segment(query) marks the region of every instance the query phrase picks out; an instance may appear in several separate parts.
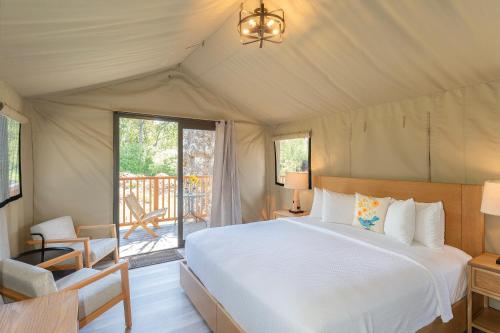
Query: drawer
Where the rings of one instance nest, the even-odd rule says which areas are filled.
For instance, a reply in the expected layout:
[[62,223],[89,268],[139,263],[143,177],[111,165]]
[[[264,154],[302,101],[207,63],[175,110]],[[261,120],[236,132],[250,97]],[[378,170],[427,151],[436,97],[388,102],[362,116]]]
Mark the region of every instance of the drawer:
[[474,289],[476,288],[486,292],[500,297],[500,275],[489,271],[477,268],[473,268],[472,275],[472,286]]

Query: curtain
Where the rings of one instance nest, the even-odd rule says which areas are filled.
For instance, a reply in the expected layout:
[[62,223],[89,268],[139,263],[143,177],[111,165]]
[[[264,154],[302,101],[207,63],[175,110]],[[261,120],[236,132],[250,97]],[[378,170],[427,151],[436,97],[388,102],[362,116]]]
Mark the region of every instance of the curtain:
[[8,136],[8,119],[5,117],[0,115],[0,203],[4,202],[9,196],[9,169]]
[[236,224],[240,224],[242,221],[240,192],[237,163],[236,158],[236,139],[234,129],[234,121],[221,121],[216,124],[215,150],[214,163],[214,169],[212,191],[212,202],[211,217],[209,223],[209,227],[216,227]]

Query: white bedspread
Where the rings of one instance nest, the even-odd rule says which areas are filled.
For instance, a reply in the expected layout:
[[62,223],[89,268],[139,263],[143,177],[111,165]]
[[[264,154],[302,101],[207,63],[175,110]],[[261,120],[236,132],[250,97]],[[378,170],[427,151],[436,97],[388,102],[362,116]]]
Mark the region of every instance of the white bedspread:
[[[421,246],[406,246],[382,235],[343,225],[318,223],[310,218],[279,220],[203,230],[189,235],[186,241],[186,256],[189,267],[247,333],[310,332],[414,332],[430,323],[439,315],[445,321],[452,319],[451,304],[456,293],[449,280],[450,272],[460,272],[459,263],[465,266],[468,256],[463,253],[455,256],[456,260],[444,259],[446,251],[431,250]],[[457,277],[455,285],[463,284],[463,278]]]

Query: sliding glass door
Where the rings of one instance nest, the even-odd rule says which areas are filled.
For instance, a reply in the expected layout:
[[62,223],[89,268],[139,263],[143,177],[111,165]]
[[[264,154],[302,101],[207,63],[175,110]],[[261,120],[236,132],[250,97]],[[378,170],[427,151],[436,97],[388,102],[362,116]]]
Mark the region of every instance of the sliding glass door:
[[207,227],[207,220],[210,214],[215,122],[189,119],[151,116],[125,113],[114,113],[114,222],[118,230],[121,257],[180,247],[183,247],[186,234]]

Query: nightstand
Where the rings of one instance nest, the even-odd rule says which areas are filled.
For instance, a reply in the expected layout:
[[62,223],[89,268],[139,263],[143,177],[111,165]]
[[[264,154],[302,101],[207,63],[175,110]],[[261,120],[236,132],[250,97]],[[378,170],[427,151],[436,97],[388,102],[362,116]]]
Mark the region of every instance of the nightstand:
[[272,215],[273,219],[281,218],[286,217],[297,217],[309,215],[309,211],[305,211],[302,213],[298,213],[296,214],[292,213],[288,210],[275,210]]
[[[500,265],[496,264],[497,254],[485,253],[475,258],[470,261],[467,268],[468,282],[467,305],[467,311],[468,333],[472,333],[472,327],[476,328],[488,333],[500,333],[500,311],[488,307],[488,299],[492,298],[500,300]],[[475,314],[473,314],[473,306],[472,302],[474,292],[484,296],[483,308]]]

